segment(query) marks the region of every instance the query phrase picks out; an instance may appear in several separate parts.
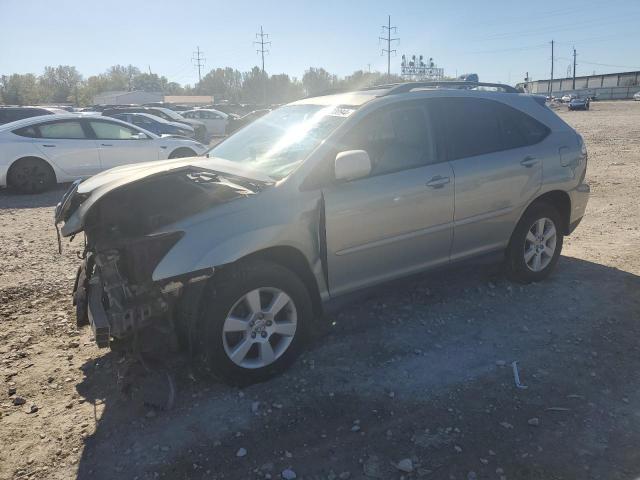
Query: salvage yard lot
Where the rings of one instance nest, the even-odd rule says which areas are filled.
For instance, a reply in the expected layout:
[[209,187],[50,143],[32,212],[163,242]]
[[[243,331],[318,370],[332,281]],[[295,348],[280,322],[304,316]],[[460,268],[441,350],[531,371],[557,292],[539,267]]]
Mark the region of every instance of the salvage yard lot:
[[[35,196],[0,195],[0,478],[83,479],[146,478],[275,479],[287,468],[303,479],[355,478],[634,479],[640,477],[640,196],[640,102],[593,102],[589,112],[559,112],[585,139],[589,152],[587,179],[593,191],[584,221],[567,241],[555,274],[545,283],[523,286],[506,281],[499,266],[460,266],[450,271],[414,277],[376,290],[341,310],[330,333],[316,340],[286,374],[266,383],[239,390],[199,378],[182,358],[169,358],[165,366],[175,379],[174,408],[168,411],[157,408],[171,398],[163,372],[146,363],[148,371],[92,345],[89,329],[76,330],[70,294],[83,242],[78,238],[58,256],[52,211],[63,190]],[[510,364],[517,360],[523,389],[516,388]]]

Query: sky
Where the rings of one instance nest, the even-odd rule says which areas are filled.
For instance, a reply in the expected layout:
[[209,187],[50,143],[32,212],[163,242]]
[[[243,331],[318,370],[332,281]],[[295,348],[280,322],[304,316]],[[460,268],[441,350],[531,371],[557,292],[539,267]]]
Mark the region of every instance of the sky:
[[132,64],[182,84],[194,84],[199,77],[191,57],[198,46],[204,53],[205,62],[203,73],[217,67],[229,66],[245,71],[261,63],[254,42],[261,25],[270,38],[269,52],[264,59],[269,74],[285,73],[300,78],[308,67],[321,67],[341,76],[360,69],[386,71],[387,59],[381,55],[383,28],[389,14],[397,41],[391,46],[398,52],[391,60],[391,73],[400,73],[401,54],[430,56],[450,76],[473,72],[478,73],[481,81],[515,83],[523,80],[527,71],[532,79],[548,79],[551,66],[551,40],[555,41],[555,78],[566,76],[574,45],[577,51],[577,75],[640,70],[640,0],[537,0],[521,1],[413,0],[379,1],[344,0],[284,1],[144,0],[0,0],[0,74],[23,73],[41,73],[46,65],[73,65],[86,77],[99,73],[116,64]]

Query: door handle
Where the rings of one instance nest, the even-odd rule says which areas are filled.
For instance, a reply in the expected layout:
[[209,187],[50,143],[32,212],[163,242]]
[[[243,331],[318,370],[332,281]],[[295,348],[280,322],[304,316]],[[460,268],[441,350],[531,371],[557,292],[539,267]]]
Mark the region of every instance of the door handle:
[[439,176],[435,176],[428,181],[425,185],[428,187],[433,188],[441,188],[445,185],[449,183],[450,183],[450,177],[445,177],[441,176],[437,175]]
[[112,144],[101,143],[101,146],[110,147],[114,145]]
[[56,145],[52,144],[43,144],[40,146],[50,148],[56,147]]
[[527,168],[531,168],[532,167],[538,163],[538,161],[535,157],[531,156],[527,156],[519,163],[523,166]]

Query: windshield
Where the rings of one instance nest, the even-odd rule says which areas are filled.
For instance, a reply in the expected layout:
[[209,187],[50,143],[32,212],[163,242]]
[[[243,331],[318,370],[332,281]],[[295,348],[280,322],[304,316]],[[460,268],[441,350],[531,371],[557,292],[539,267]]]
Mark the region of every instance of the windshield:
[[183,117],[177,113],[169,109],[165,109],[161,110],[157,110],[163,113],[167,117],[166,120],[174,120],[179,121],[184,119],[184,117]]
[[287,176],[331,133],[355,110],[351,107],[329,105],[303,105],[288,105],[275,110],[260,118],[209,151],[209,155],[231,161],[242,163],[248,167],[266,174],[277,180]]

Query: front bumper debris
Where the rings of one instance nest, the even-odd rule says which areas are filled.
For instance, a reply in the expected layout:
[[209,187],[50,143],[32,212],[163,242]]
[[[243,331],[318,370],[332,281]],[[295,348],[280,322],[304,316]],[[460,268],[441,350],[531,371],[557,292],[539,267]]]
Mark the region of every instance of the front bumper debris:
[[106,312],[102,303],[101,288],[98,278],[94,277],[89,283],[88,300],[88,317],[90,325],[94,334],[95,341],[98,347],[103,348],[109,347],[111,335],[110,334],[110,328]]

